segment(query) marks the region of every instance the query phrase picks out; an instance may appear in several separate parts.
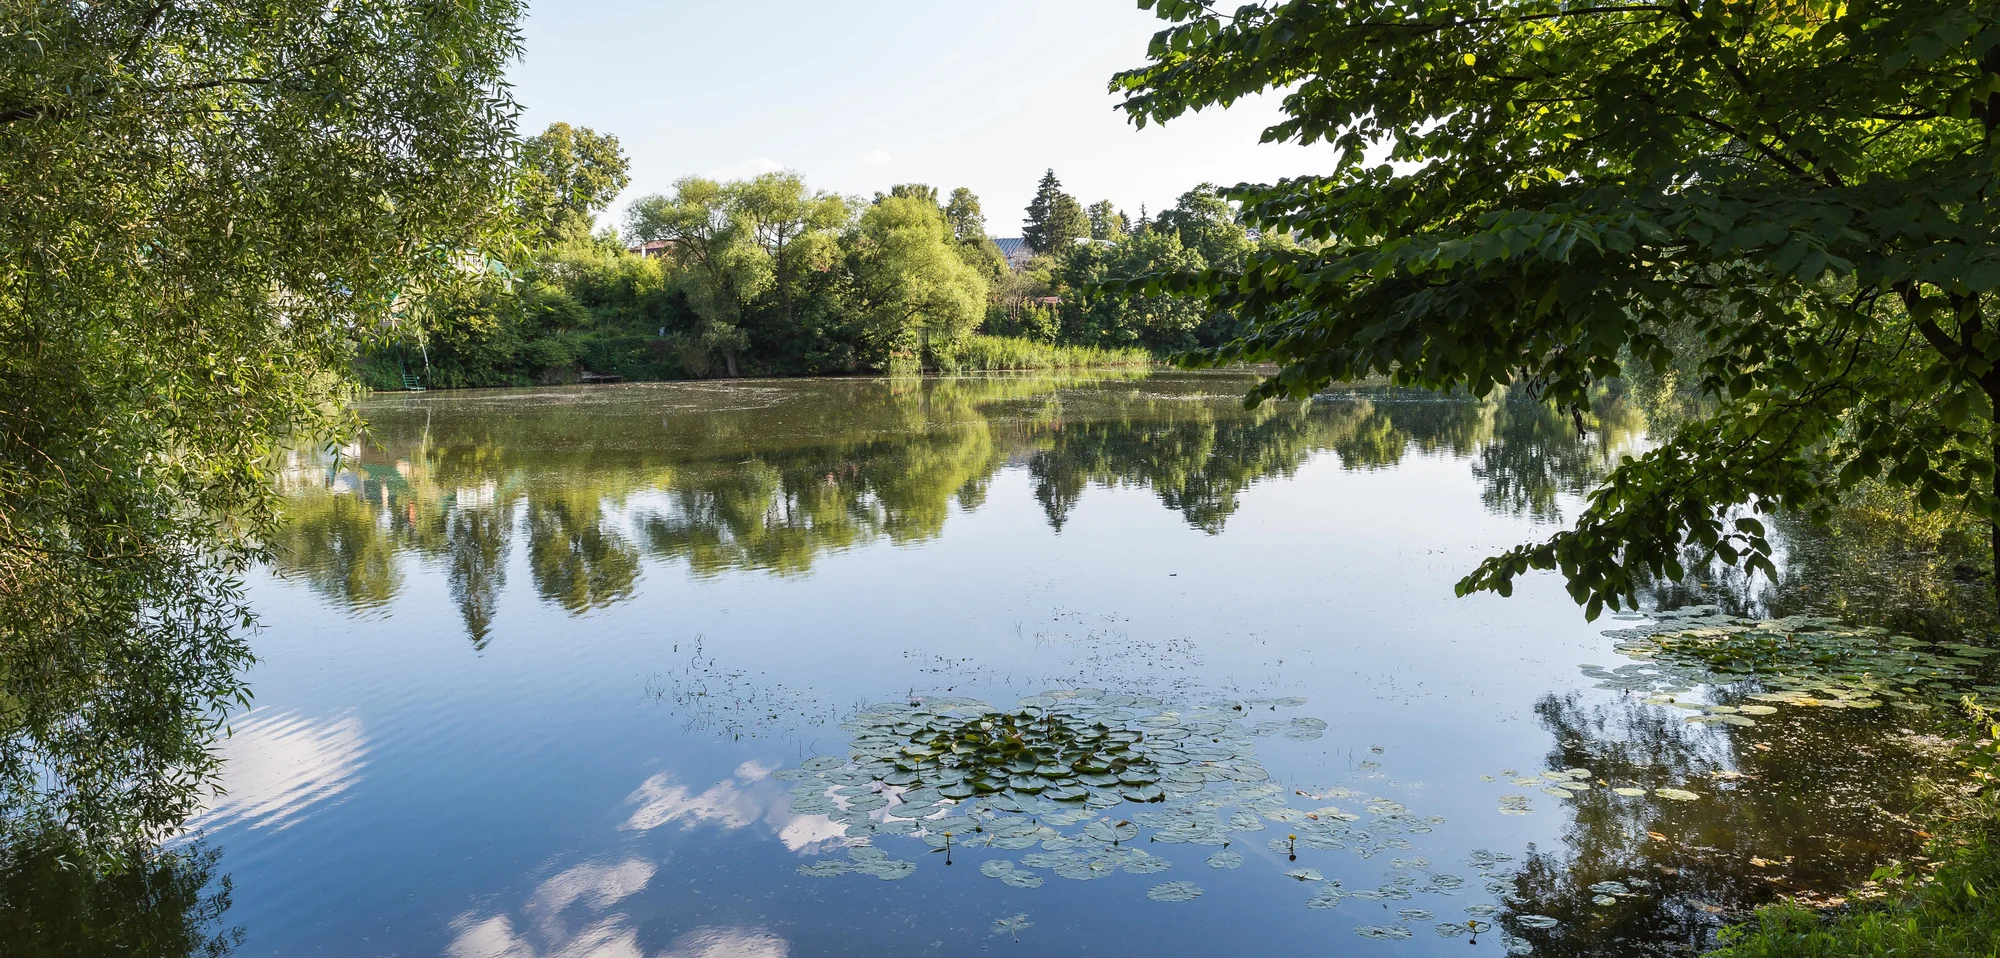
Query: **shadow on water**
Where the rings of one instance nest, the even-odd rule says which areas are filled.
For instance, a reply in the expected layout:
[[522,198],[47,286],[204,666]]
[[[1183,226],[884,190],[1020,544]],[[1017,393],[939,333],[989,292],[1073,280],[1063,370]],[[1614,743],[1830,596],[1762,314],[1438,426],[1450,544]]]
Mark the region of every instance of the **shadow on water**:
[[[1604,784],[1573,799],[1561,849],[1532,850],[1512,883],[1513,918],[1540,914],[1560,920],[1554,929],[1517,929],[1543,955],[1694,954],[1714,945],[1715,931],[1780,896],[1833,905],[1884,862],[1917,854],[1923,841],[1908,816],[1927,800],[1918,780],[1949,767],[1952,757],[1946,740],[1919,730],[1926,724],[1887,710],[1784,710],[1751,728],[1705,728],[1685,722],[1684,713],[1632,700],[1593,705],[1574,693],[1543,698],[1535,711],[1556,742],[1549,768],[1587,768]],[[1681,802],[1657,797],[1659,788],[1692,790],[1701,797]],[[1646,794],[1628,798],[1613,787],[1643,788]],[[1745,701],[1725,694],[1718,703]]]
[[364,410],[374,437],[333,466],[300,456],[284,474],[292,521],[277,546],[280,570],[358,613],[381,608],[405,585],[398,557],[408,554],[443,567],[469,637],[477,647],[489,640],[512,549],[523,547],[535,592],[545,602],[578,615],[631,597],[644,560],[683,563],[697,577],[751,569],[781,575],[807,573],[821,555],[881,541],[903,545],[939,537],[953,509],[977,511],[1003,468],[1022,466],[1050,527],[1060,532],[1090,488],[1144,488],[1194,529],[1220,533],[1253,483],[1289,475],[1317,454],[1332,452],[1346,470],[1388,469],[1410,456],[1443,455],[1472,460],[1494,510],[1556,521],[1561,496],[1590,488],[1643,433],[1643,422],[1614,402],[1592,421],[1594,438],[1579,438],[1573,421],[1538,403],[1359,388],[1246,411],[1239,400],[1251,376],[1128,378],[987,377],[648,386],[377,400]]
[[6,954],[20,958],[91,955],[143,955],[152,958],[222,958],[244,941],[243,929],[226,925],[223,917],[230,905],[231,887],[228,877],[215,872],[219,853],[198,843],[174,850],[138,853],[114,868],[99,870],[80,864],[79,850],[68,839],[14,835],[0,847],[0,940],[7,943]]

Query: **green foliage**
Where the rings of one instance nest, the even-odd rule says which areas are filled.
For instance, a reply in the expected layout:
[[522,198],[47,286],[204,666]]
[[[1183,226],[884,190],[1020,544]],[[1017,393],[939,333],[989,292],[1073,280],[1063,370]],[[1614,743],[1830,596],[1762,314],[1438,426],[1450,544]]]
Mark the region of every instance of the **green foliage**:
[[931,200],[890,196],[868,208],[859,218],[849,259],[857,305],[868,330],[865,349],[871,354],[932,357],[937,349],[962,339],[985,317],[987,280],[959,255],[939,207]]
[[464,281],[504,216],[515,136],[503,73],[519,50],[512,0],[362,0],[350,3],[75,4],[28,0],[0,11],[0,435],[0,826],[69,832],[90,859],[174,829],[205,795],[215,760],[206,747],[222,716],[245,697],[241,575],[274,523],[271,466],[279,450],[341,433],[342,370],[359,340],[412,318],[413,306]]
[[[942,206],[938,201],[938,193],[935,187],[925,184],[910,183],[893,185],[888,196],[905,199],[912,199],[928,203],[935,206]],[[878,194],[877,200],[882,199]]]
[[[1186,193],[1152,225],[1134,234],[1118,233],[1123,215],[1110,212],[1108,200],[1093,209],[1106,218],[1109,241],[1074,246],[1063,256],[1050,260],[1047,290],[1060,298],[1053,338],[1064,343],[1141,348],[1164,355],[1217,346],[1232,339],[1237,327],[1231,314],[1215,312],[1199,297],[1160,292],[1105,296],[1100,290],[1120,282],[1160,274],[1195,275],[1215,264],[1239,264],[1255,244],[1231,205],[1206,183]],[[1033,335],[1024,323],[1022,333]]]
[[1062,191],[1060,182],[1051,168],[1045,174],[1029,207],[1023,237],[1029,247],[1039,253],[1055,255],[1065,252],[1076,241],[1090,236],[1090,225],[1088,217],[1081,205],[1074,197]]
[[738,357],[748,342],[740,326],[746,303],[770,288],[774,267],[755,240],[755,222],[737,201],[738,190],[698,176],[677,181],[673,196],[654,195],[640,199],[628,211],[628,232],[638,240],[669,242],[682,281],[681,288],[699,322],[681,340],[682,359],[696,375],[706,374],[717,357],[729,377],[739,376]]
[[945,209],[946,218],[956,238],[963,243],[978,243],[989,239],[979,198],[967,188],[961,187],[954,190]]
[[1127,349],[1109,349],[1087,346],[1054,345],[1037,340],[981,335],[974,335],[966,338],[940,357],[939,368],[954,371],[1051,370],[1152,366],[1156,361],[1152,354],[1143,350]]
[[524,222],[544,242],[584,238],[590,233],[594,214],[606,207],[629,182],[628,163],[615,137],[599,134],[590,129],[558,122],[525,141],[520,148],[521,182],[517,185]]
[[1130,224],[1126,216],[1108,199],[1091,205],[1086,209],[1089,225],[1089,237],[1094,240],[1111,242],[1123,239],[1130,231]]
[[1204,343],[1198,335],[1208,314],[1200,299],[1170,295],[1145,295],[1118,297],[1092,295],[1090,291],[1112,277],[1135,277],[1161,272],[1192,272],[1204,269],[1208,262],[1198,252],[1183,245],[1181,233],[1154,230],[1134,236],[1112,245],[1079,247],[1063,264],[1059,272],[1061,285],[1071,294],[1064,298],[1061,333],[1064,342],[1143,348],[1162,355],[1214,344],[1214,340]]
[[1754,921],[1722,932],[1723,948],[1710,954],[1711,958],[1992,958],[2000,952],[2000,845],[1989,822],[1984,836],[1947,852],[1941,865],[1905,896],[1887,904],[1863,907],[1831,918],[1790,902],[1760,908]]
[[[1200,296],[1247,324],[1240,339],[1195,355],[1196,363],[1275,362],[1283,368],[1253,396],[1305,395],[1330,382],[1384,374],[1405,385],[1485,392],[1522,381],[1565,408],[1583,409],[1593,387],[1633,369],[1663,371],[1693,358],[1710,411],[1612,472],[1572,529],[1487,561],[1458,588],[1506,593],[1528,569],[1559,569],[1590,614],[1631,604],[1644,577],[1680,578],[1684,543],[1752,571],[1774,571],[1762,514],[1785,508],[1822,515],[1841,492],[1876,477],[1909,491],[1922,507],[1995,517],[1993,401],[2000,396],[2000,338],[1987,322],[2000,274],[1991,192],[2000,155],[2000,8],[1962,0],[1572,6],[1541,1],[1329,4],[1299,0],[1245,6],[1226,16],[1194,0],[1144,0],[1171,24],[1150,45],[1150,64],[1113,80],[1135,123],[1162,122],[1267,89],[1284,88],[1285,118],[1265,132],[1265,141],[1332,142],[1340,157],[1332,173],[1230,190],[1252,227],[1309,239],[1309,247],[1259,246],[1238,263],[1152,281],[1145,290]],[[1392,166],[1368,167],[1363,152],[1386,141]]]

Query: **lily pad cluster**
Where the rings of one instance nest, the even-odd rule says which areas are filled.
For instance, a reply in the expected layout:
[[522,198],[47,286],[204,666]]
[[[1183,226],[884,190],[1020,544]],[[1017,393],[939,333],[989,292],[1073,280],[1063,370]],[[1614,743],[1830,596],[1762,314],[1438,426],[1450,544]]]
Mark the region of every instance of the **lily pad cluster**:
[[[1341,891],[1339,881],[1324,881],[1308,906],[1316,908],[1331,908],[1347,897],[1373,902],[1405,901],[1422,892],[1454,893],[1467,882],[1460,877],[1433,873],[1421,886],[1418,877],[1406,874],[1390,879],[1381,888],[1355,891]],[[1512,905],[1520,902],[1507,868],[1515,859],[1509,855],[1475,849],[1465,862],[1486,881],[1486,890]],[[1475,937],[1493,931],[1499,905],[1478,902],[1458,909],[1463,917],[1437,922],[1431,928],[1439,938]],[[1409,940],[1415,934],[1410,925],[1436,921],[1439,914],[1430,908],[1408,907],[1396,909],[1397,924],[1358,926],[1352,930],[1359,936],[1373,940]],[[1532,948],[1503,928],[1499,939],[1510,954],[1527,954]],[[1391,860],[1392,868],[1429,870],[1432,862],[1421,857]],[[1529,920],[1523,927],[1536,928],[1551,927],[1556,920],[1527,915]]]
[[1182,711],[1165,711],[1160,699],[1087,689],[1059,691],[1023,699],[1013,710],[1003,711],[973,699],[941,698],[873,706],[840,726],[851,733],[850,761],[825,770],[829,781],[857,785],[882,785],[918,791],[931,801],[1005,797],[1016,802],[1043,799],[1090,808],[1111,808],[1126,802],[1159,803],[1170,797],[1192,795],[1217,782],[1262,783],[1271,777],[1255,757],[1254,738],[1282,733],[1292,737],[1316,737],[1327,725],[1318,719],[1245,722],[1251,715],[1304,704],[1297,698],[1228,701]]
[[[1763,621],[1728,616],[1712,605],[1658,613],[1652,623],[1610,633],[1620,653],[1641,661],[1612,670],[1585,665],[1584,674],[1599,681],[1599,687],[1645,694],[1651,703],[1688,710],[1690,722],[1748,726],[1786,706],[1861,710],[1885,707],[1920,711],[1954,704],[1966,694],[2000,698],[2000,686],[1992,684],[1992,649],[1957,643],[1928,643],[1875,627],[1846,627],[1831,619],[1802,616]],[[1680,699],[1700,687],[1754,682],[1760,690],[1746,695],[1746,704],[1716,704]]]
[[[1159,845],[1211,846],[1197,862],[1204,874],[1239,869],[1250,856],[1277,861],[1293,880],[1313,887],[1303,899],[1309,908],[1330,908],[1349,897],[1376,902],[1411,900],[1416,894],[1457,894],[1467,879],[1433,871],[1430,859],[1408,854],[1388,862],[1395,875],[1377,888],[1346,891],[1298,856],[1339,849],[1364,857],[1413,848],[1408,836],[1432,831],[1443,819],[1420,815],[1398,801],[1345,788],[1287,789],[1273,782],[1256,755],[1256,740],[1264,735],[1311,741],[1327,727],[1317,719],[1283,717],[1281,711],[1304,704],[1296,698],[1227,700],[1182,709],[1150,697],[1081,689],[1034,695],[1005,710],[964,698],[928,698],[870,706],[841,726],[853,735],[848,756],[814,758],[774,776],[793,783],[792,809],[844,824],[847,857],[803,865],[799,873],[818,878],[856,873],[891,881],[911,873],[915,862],[888,854],[896,838],[907,838],[915,857],[978,857],[980,874],[1013,888],[1036,889],[1050,877],[1078,881],[1166,872],[1175,866]],[[1165,903],[1191,902],[1203,892],[1196,882],[1166,880],[1151,887],[1147,897]],[[1252,833],[1275,854],[1244,855],[1239,842]]]

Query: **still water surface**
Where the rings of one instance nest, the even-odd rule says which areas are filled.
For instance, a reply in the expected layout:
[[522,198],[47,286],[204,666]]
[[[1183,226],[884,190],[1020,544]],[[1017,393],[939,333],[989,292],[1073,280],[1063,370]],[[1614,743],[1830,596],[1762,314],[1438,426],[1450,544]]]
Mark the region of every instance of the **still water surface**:
[[[1838,892],[1914,842],[1885,812],[1908,807],[1899,770],[1936,759],[1904,713],[1791,709],[1751,727],[1686,723],[1686,712],[1600,685],[1583,667],[1624,665],[1604,622],[1589,625],[1553,577],[1529,578],[1512,598],[1453,598],[1452,584],[1486,555],[1553,531],[1618,454],[1645,442],[1639,417],[1610,403],[1587,439],[1543,407],[1360,388],[1245,412],[1246,375],[1159,374],[1144,378],[852,380],[650,385],[385,397],[364,405],[374,436],[335,469],[302,458],[285,476],[291,519],[276,566],[252,585],[265,626],[256,639],[255,704],[226,743],[228,796],[194,824],[234,889],[225,922],[243,928],[242,955],[691,956],[1065,954],[1613,955],[1698,949],[1723,917],[1780,893]],[[1120,762],[1108,789],[1027,781],[953,802],[950,781],[856,773],[848,759],[938,732],[983,734],[981,701],[1006,712],[1027,697],[1029,737],[1113,727],[1152,758]],[[1612,793],[1630,785],[1694,791],[1695,802]]]

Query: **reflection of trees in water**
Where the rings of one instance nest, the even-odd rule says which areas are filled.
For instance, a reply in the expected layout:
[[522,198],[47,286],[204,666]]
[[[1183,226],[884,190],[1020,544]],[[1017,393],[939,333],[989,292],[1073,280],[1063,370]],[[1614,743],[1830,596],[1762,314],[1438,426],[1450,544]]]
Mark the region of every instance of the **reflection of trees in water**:
[[1919,527],[1937,517],[1886,517],[1860,508],[1839,512],[1828,526],[1795,516],[1766,517],[1781,549],[1779,581],[1724,564],[1699,548],[1682,550],[1681,561],[1689,573],[1678,580],[1642,576],[1639,594],[1642,608],[1670,609],[1696,605],[1716,605],[1729,614],[1753,618],[1773,618],[1799,614],[1824,615],[1855,625],[1873,625],[1928,641],[1959,641],[2000,631],[1992,599],[1990,579],[1964,573],[1969,549]]
[[216,852],[198,844],[181,850],[136,853],[115,869],[102,871],[78,865],[86,853],[69,843],[68,837],[46,834],[14,835],[0,847],[0,937],[10,958],[98,955],[128,955],[152,958],[221,958],[244,940],[241,928],[223,927],[222,918],[230,904],[230,879],[215,874]]
[[1319,419],[1307,404],[1268,404],[1254,411],[1222,416],[1206,404],[1134,402],[1117,420],[1063,422],[1037,431],[1042,448],[1030,455],[1028,469],[1036,494],[1052,527],[1059,531],[1089,486],[1130,485],[1152,489],[1166,507],[1181,514],[1191,526],[1217,534],[1238,507],[1238,493],[1258,479],[1292,474],[1314,450],[1326,447]]
[[[1635,699],[1590,706],[1575,694],[1543,698],[1536,711],[1558,744],[1547,760],[1551,769],[1585,767],[1611,786],[1686,788],[1704,795],[1692,802],[1620,797],[1603,785],[1574,797],[1562,849],[1534,852],[1513,879],[1514,914],[1543,914],[1561,919],[1557,929],[1519,931],[1537,944],[1536,954],[1591,956],[1695,953],[1713,945],[1713,933],[1726,920],[1783,895],[1824,898],[1850,888],[1886,859],[1915,852],[1921,841],[1893,816],[1907,814],[1919,800],[1912,782],[1916,772],[1943,768],[1950,760],[1932,740],[1898,727],[1907,718],[1877,711],[1790,709],[1759,718],[1756,727],[1699,727],[1686,722],[1680,710],[1642,704]],[[1653,885],[1608,907],[1595,904],[1590,886],[1609,880],[1634,885],[1634,879]]]
[[542,598],[575,614],[604,607],[630,596],[640,568],[639,553],[623,535],[604,527],[606,517],[600,504],[579,493],[586,492],[566,487],[549,496],[528,496],[526,514],[529,565],[536,590]]
[[1539,521],[1561,521],[1559,505],[1562,496],[1582,497],[1600,483],[1616,464],[1616,454],[1634,444],[1644,433],[1644,420],[1628,406],[1615,400],[1603,402],[1581,423],[1585,432],[1578,434],[1578,421],[1546,404],[1515,398],[1494,405],[1491,442],[1481,442],[1473,470],[1484,485],[1483,500],[1489,509],[1515,515],[1528,515]]
[[1050,524],[1059,530],[1091,486],[1143,486],[1195,528],[1219,533],[1252,483],[1292,473],[1317,452],[1332,450],[1344,469],[1392,467],[1412,452],[1472,458],[1493,508],[1550,512],[1558,497],[1594,483],[1609,447],[1630,440],[1630,424],[1609,442],[1579,443],[1567,420],[1541,405],[1359,388],[1304,403],[1273,403],[1245,411],[1238,399],[1250,378],[1209,376],[1144,380],[996,377],[914,380],[844,380],[464,396],[384,403],[367,411],[380,447],[358,450],[340,473],[298,464],[286,473],[293,521],[278,549],[280,565],[323,594],[360,609],[380,605],[401,590],[398,554],[415,554],[443,568],[474,643],[485,642],[514,540],[522,540],[536,594],[576,614],[629,598],[645,557],[686,563],[697,576],[752,569],[787,574],[809,571],[819,555],[879,540],[910,544],[940,535],[952,508],[981,508],[994,475],[1010,463],[1023,463]]
[[449,557],[448,576],[451,594],[461,613],[468,633],[476,647],[484,648],[506,577],[505,556],[510,521],[502,511],[489,505],[448,510],[444,532]]
[[384,606],[402,589],[402,574],[396,561],[396,543],[381,532],[381,506],[352,496],[316,496],[294,499],[287,508],[287,522],[270,545],[285,557],[310,557],[309,561],[286,563],[287,570],[302,577],[310,587],[322,594],[339,595],[356,610]]

